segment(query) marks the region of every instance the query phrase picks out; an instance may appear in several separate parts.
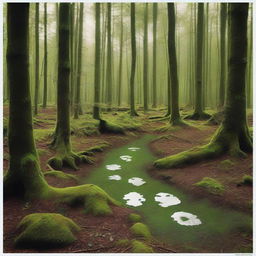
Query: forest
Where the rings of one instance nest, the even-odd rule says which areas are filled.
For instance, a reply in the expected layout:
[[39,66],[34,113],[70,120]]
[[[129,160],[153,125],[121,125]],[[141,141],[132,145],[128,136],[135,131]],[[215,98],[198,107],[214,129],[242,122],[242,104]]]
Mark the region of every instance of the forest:
[[29,3],[4,3],[3,8],[3,235],[3,248],[6,253],[229,253],[252,253],[253,163],[253,3],[159,2],[91,3],[87,2],[45,3]]

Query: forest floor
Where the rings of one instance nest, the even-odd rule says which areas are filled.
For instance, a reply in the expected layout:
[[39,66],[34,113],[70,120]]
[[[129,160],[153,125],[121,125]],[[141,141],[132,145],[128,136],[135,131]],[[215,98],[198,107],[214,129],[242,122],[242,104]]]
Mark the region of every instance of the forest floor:
[[[96,217],[92,215],[84,215],[81,208],[72,208],[49,201],[39,201],[31,203],[15,198],[9,198],[4,201],[4,252],[71,252],[114,253],[131,252],[131,246],[118,246],[115,242],[122,239],[138,239],[128,230],[132,225],[128,218],[129,214],[136,211],[128,208],[112,206],[113,215],[109,216]],[[110,134],[99,134],[94,129],[94,122],[90,119],[90,126],[84,127],[89,115],[80,116],[79,121],[71,121],[73,151],[80,151],[105,142],[109,143],[110,147],[100,153],[96,153],[94,165],[82,164],[77,172],[64,167],[63,172],[76,175],[79,180],[69,179],[62,179],[51,176],[45,176],[48,183],[53,186],[60,187],[75,186],[94,169],[101,164],[107,151],[124,145],[144,134],[157,134],[159,138],[150,143],[150,148],[155,155],[162,157],[180,152],[195,146],[206,144],[218,126],[208,126],[203,122],[192,122],[196,127],[191,127],[165,130],[161,128],[167,124],[166,120],[160,121],[156,119],[149,120],[149,116],[163,115],[163,111],[151,111],[146,114],[141,113],[137,118],[140,129],[136,131],[128,132],[124,135]],[[227,154],[217,159],[205,161],[200,163],[181,168],[158,170],[149,165],[147,169],[151,176],[173,186],[176,186],[187,193],[194,196],[195,200],[199,198],[206,198],[221,207],[234,209],[252,215],[252,186],[240,185],[244,175],[252,175],[252,154],[243,159],[230,158]],[[38,212],[51,212],[60,213],[70,218],[78,224],[82,229],[77,236],[77,241],[63,248],[39,251],[34,249],[22,249],[14,247],[14,238],[18,235],[17,225],[25,215]],[[162,253],[175,252],[252,252],[252,237],[251,232],[235,231],[221,244],[217,244],[209,250],[205,243],[202,248],[196,248],[189,250],[182,245],[178,246],[163,243],[156,238],[147,243],[153,248],[154,252]],[[41,109],[39,114],[34,121],[34,134],[43,172],[48,171],[47,160],[54,155],[54,151],[50,150],[48,146],[51,141],[51,135],[54,129],[56,114],[55,108],[49,106],[46,110]],[[225,189],[221,195],[212,194],[203,188],[192,185],[205,177],[214,178],[224,185]],[[8,149],[7,138],[4,137],[4,171],[8,170]],[[127,114],[121,113],[104,114],[113,121],[119,118],[121,122],[127,121],[122,119]],[[252,126],[252,113],[248,114],[249,125]],[[4,117],[8,117],[8,108],[4,106]]]

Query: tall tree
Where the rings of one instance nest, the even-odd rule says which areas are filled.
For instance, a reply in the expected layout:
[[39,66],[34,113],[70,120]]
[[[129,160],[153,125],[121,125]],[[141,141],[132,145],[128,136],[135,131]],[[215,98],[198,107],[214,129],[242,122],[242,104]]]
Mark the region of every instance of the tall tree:
[[112,100],[112,48],[111,37],[112,37],[111,33],[112,29],[112,25],[111,16],[112,16],[111,11],[111,3],[107,3],[107,54],[106,73],[107,77],[106,78],[106,85],[107,103],[107,110],[109,111],[111,110]]
[[[49,159],[49,164],[54,168],[61,169],[64,163],[74,169],[78,169],[77,165],[82,161],[87,162],[87,157],[75,154],[72,150],[70,139],[70,72],[70,8],[70,4],[60,4],[59,28],[59,35],[58,58],[58,73],[57,96],[57,120],[55,129],[54,138],[52,144],[51,143],[52,148],[56,150],[56,154],[53,158]],[[83,10],[82,5],[79,11]]]
[[131,3],[130,6],[130,12],[131,30],[131,65],[130,84],[130,115],[133,116],[137,116],[137,114],[135,108],[135,97],[134,82],[135,78],[136,60],[136,36],[135,17],[135,3]]
[[83,30],[83,17],[84,3],[80,3],[79,14],[79,30],[78,35],[79,35],[78,39],[77,54],[77,60],[76,79],[76,89],[74,107],[74,119],[78,119],[81,112],[81,101],[80,97],[81,89],[81,78],[82,58],[82,54]]
[[121,3],[120,6],[120,13],[121,11],[120,18],[120,36],[119,53],[119,65],[118,82],[118,106],[122,105],[121,104],[121,98],[122,80],[122,76],[123,58],[123,3]]
[[37,115],[38,113],[38,102],[39,84],[39,3],[36,3],[35,6],[35,87],[34,104],[34,115]]
[[224,112],[224,120],[214,135],[210,143],[204,146],[194,148],[156,161],[155,165],[160,168],[168,168],[181,166],[185,164],[189,164],[220,156],[221,154],[228,153],[233,156],[245,156],[247,152],[252,152],[252,138],[250,135],[247,123],[246,112],[246,100],[245,85],[246,71],[247,49],[247,29],[248,3],[229,3],[228,11],[229,13],[229,23],[228,27],[229,43],[228,81],[227,94]]
[[145,3],[144,6],[144,29],[143,48],[143,91],[144,107],[144,111],[148,111],[148,3]]
[[220,66],[220,74],[219,93],[219,107],[223,109],[225,97],[226,73],[226,30],[227,10],[227,3],[221,3],[220,18],[220,50],[221,54],[220,55],[221,59]]
[[175,39],[175,33],[176,29],[175,24],[175,10],[174,3],[169,3],[167,4],[168,10],[168,49],[169,63],[170,71],[171,93],[171,114],[170,121],[171,125],[178,125],[183,124],[180,117],[179,108],[179,83],[178,79],[177,62],[176,50]]
[[100,119],[100,110],[99,106],[100,102],[100,84],[101,80],[100,71],[100,47],[101,43],[100,16],[101,3],[95,3],[95,59],[94,78],[94,101],[93,114],[93,118],[98,119]]
[[[79,186],[62,188],[56,188],[48,185],[40,169],[39,161],[34,142],[32,124],[32,112],[29,82],[29,51],[28,44],[29,22],[29,3],[7,3],[7,10],[8,41],[7,52],[8,77],[10,89],[9,118],[9,150],[10,156],[9,169],[4,178],[4,196],[14,195],[25,198],[26,200],[41,199],[49,199],[56,200],[67,203],[72,202],[78,202],[85,207],[86,212],[96,215],[105,215],[113,213],[109,204],[118,204],[107,193],[95,185],[87,184]],[[59,60],[59,71],[64,77],[58,75],[58,88],[64,84],[65,95],[69,95],[69,75],[70,71],[69,54],[69,24],[70,3],[60,3],[59,36],[59,48],[58,52]],[[65,111],[69,110],[68,97],[66,103]],[[63,120],[63,124],[68,123]]]
[[153,98],[153,102],[152,107],[155,108],[157,104],[157,94],[156,77],[157,73],[156,72],[157,60],[156,56],[157,50],[157,23],[158,9],[158,5],[157,3],[153,3],[153,72],[152,76]]
[[[8,78],[10,90],[9,113],[9,127],[8,138],[10,159],[8,171],[4,178],[4,189],[5,195],[14,194],[31,196],[39,190],[40,188],[39,184],[43,182],[43,175],[39,172],[38,157],[33,137],[32,114],[29,79],[29,49],[28,45],[29,24],[29,3],[7,3],[7,28],[8,32],[7,57]],[[33,177],[35,182],[32,182],[31,177]]]
[[46,108],[47,104],[47,86],[48,68],[48,60],[47,41],[47,3],[44,3],[44,84],[43,101],[43,108]]
[[197,28],[196,35],[197,33],[196,47],[196,75],[195,80],[195,106],[194,113],[191,115],[186,117],[188,118],[198,120],[206,119],[210,118],[210,115],[204,112],[203,105],[203,85],[202,81],[203,77],[202,75],[203,67],[202,63],[203,61],[203,48],[204,32],[203,34],[204,28],[204,3],[198,3],[197,20]]
[[75,73],[74,64],[74,23],[75,19],[74,10],[75,4],[73,3],[71,3],[70,10],[70,70],[70,106],[71,110],[73,110],[74,86]]

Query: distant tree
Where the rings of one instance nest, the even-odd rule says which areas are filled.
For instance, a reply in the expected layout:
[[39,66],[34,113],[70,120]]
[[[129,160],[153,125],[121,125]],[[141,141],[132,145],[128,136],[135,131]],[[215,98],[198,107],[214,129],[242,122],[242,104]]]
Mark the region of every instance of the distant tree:
[[144,28],[143,47],[143,91],[144,107],[144,111],[148,111],[148,3],[145,3],[144,6]]
[[118,82],[118,106],[122,105],[121,104],[121,95],[122,81],[122,77],[123,59],[123,3],[121,3],[120,6],[120,13],[121,11],[120,18],[120,37],[119,54],[119,65]]
[[157,104],[156,99],[157,101],[157,92],[156,79],[157,71],[156,73],[157,55],[157,21],[158,9],[158,5],[157,3],[153,3],[153,67],[152,82],[153,92],[152,90],[153,98],[153,102],[152,107],[155,108]]
[[47,41],[47,3],[44,3],[44,83],[43,100],[43,108],[46,108],[47,104],[47,86],[48,68],[48,60]]
[[252,152],[252,138],[249,132],[246,115],[246,102],[245,83],[246,71],[247,49],[247,29],[248,3],[229,3],[229,25],[228,29],[229,41],[228,83],[224,114],[224,119],[218,130],[217,130],[209,144],[191,149],[156,161],[155,164],[158,168],[169,168],[181,166],[198,162],[203,160],[217,157],[225,153],[228,153],[233,156],[245,156],[247,152]]
[[100,84],[101,80],[100,67],[100,54],[101,38],[100,19],[100,10],[101,4],[99,3],[95,3],[95,59],[94,78],[94,98],[93,117],[95,119],[100,119],[100,110],[99,106],[100,102]]
[[39,3],[36,3],[35,6],[35,87],[34,104],[34,115],[37,115],[38,113],[38,102],[39,84]]
[[203,68],[202,64],[203,60],[203,48],[204,32],[203,34],[204,28],[204,3],[198,3],[197,22],[197,27],[196,54],[196,70],[195,91],[195,107],[194,112],[192,115],[185,117],[188,118],[198,120],[206,119],[210,118],[210,115],[204,112],[203,105],[203,85],[202,81],[203,77],[202,74]]
[[130,84],[130,115],[133,116],[137,116],[137,114],[135,108],[135,99],[134,92],[135,94],[134,85],[135,76],[136,60],[136,36],[135,17],[135,3],[131,3],[130,6],[130,12],[131,30],[131,59],[131,65]]
[[80,3],[79,14],[79,27],[78,38],[77,53],[77,57],[76,62],[77,60],[76,77],[76,89],[74,105],[74,119],[78,119],[79,118],[79,114],[82,114],[81,107],[81,101],[80,97],[81,87],[81,77],[82,59],[82,55],[83,33],[83,17],[84,3]]
[[113,82],[112,75],[112,44],[111,39],[112,37],[111,32],[112,30],[111,19],[112,14],[111,13],[111,3],[107,3],[107,54],[106,73],[106,85],[107,103],[107,111],[109,111],[111,110],[112,100],[112,80]]
[[219,93],[219,107],[223,109],[225,97],[226,83],[226,30],[227,10],[227,3],[221,3],[220,20],[220,52],[221,57],[220,70],[220,74]]

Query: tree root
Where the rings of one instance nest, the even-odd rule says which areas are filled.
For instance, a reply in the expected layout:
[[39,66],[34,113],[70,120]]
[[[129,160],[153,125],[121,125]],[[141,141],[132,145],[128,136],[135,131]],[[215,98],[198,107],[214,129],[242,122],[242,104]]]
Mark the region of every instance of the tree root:
[[154,162],[154,166],[158,168],[172,168],[181,167],[188,164],[193,164],[204,160],[211,159],[215,158],[226,152],[230,155],[236,157],[245,157],[247,152],[252,152],[252,139],[250,136],[248,127],[245,125],[238,134],[227,130],[222,126],[217,130],[210,143],[204,146],[199,147],[195,147],[189,150],[173,155],[160,159]]
[[191,115],[188,115],[184,117],[184,119],[199,120],[207,120],[212,117],[211,116],[211,115],[207,113],[203,112],[199,113],[196,112]]
[[99,131],[102,133],[108,133],[121,134],[125,134],[125,132],[124,128],[117,124],[112,123],[108,121],[100,119],[99,127]]
[[72,152],[68,153],[62,154],[57,154],[57,155],[53,157],[48,160],[48,164],[54,169],[57,170],[61,170],[63,166],[67,166],[75,170],[77,170],[79,169],[77,165],[84,163],[93,164],[93,162],[94,162],[92,158],[85,154],[82,154],[85,152],[81,152],[78,154],[76,154]]

